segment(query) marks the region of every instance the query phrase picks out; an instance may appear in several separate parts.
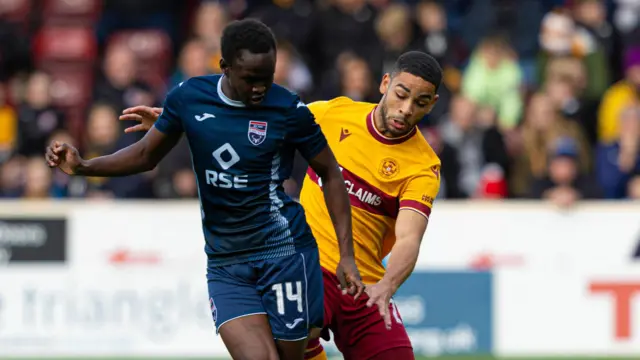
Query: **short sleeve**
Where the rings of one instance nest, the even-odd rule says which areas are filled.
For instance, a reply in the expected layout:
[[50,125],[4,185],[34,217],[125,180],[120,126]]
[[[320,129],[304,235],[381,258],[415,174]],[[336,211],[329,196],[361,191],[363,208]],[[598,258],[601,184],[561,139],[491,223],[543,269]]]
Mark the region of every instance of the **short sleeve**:
[[405,209],[415,211],[423,215],[428,219],[431,213],[433,202],[438,193],[440,184],[440,165],[436,164],[420,174],[410,179],[404,190],[400,195],[399,208],[400,210]]
[[180,97],[183,91],[182,83],[170,91],[166,96],[163,107],[163,111],[154,126],[161,132],[166,134],[175,133],[182,133],[183,129],[182,122],[179,115],[179,110],[182,106]]
[[290,119],[288,138],[288,142],[296,148],[307,161],[309,161],[319,154],[327,145],[326,139],[319,126],[316,122],[314,116],[307,106],[303,102],[298,102],[295,109],[292,111],[292,115]]
[[330,107],[330,102],[328,101],[317,101],[307,105],[307,106],[309,110],[313,115],[315,119],[316,123],[321,124],[324,117],[326,113]]

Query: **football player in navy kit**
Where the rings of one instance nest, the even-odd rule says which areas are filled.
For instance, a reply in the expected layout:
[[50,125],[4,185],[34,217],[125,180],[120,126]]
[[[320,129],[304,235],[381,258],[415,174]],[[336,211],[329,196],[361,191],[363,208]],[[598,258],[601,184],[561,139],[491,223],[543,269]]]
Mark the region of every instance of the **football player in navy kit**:
[[160,118],[140,141],[113,154],[84,161],[73,146],[55,141],[47,148],[45,157],[49,167],[57,167],[69,175],[112,177],[129,175],[151,170],[176,144],[184,133],[188,141],[199,192],[207,265],[207,277],[211,308],[217,330],[234,359],[303,359],[309,329],[323,326],[323,283],[316,242],[307,224],[303,208],[284,193],[282,183],[290,176],[295,150],[299,151],[323,181],[326,203],[332,217],[341,252],[341,260],[336,272],[344,292],[358,297],[364,290],[354,259],[349,200],[337,162],[312,114],[295,94],[273,83],[276,57],[276,42],[271,30],[259,21],[249,19],[233,22],[225,28],[221,41],[222,54],[221,67],[223,74],[191,78],[170,91],[166,98]]

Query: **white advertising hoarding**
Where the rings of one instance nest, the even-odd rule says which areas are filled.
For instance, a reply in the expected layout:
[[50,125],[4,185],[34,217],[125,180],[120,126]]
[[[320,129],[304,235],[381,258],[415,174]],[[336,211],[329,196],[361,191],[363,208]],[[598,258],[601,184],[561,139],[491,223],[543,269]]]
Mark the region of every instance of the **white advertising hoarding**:
[[559,271],[552,269],[506,269],[496,272],[497,295],[494,299],[495,349],[498,354],[511,356],[518,355],[617,355],[640,356],[640,266],[629,265],[601,266],[595,264],[591,267]]
[[[220,338],[215,335],[208,305],[205,274],[206,265],[199,207],[196,202],[86,203],[48,203],[14,202],[0,204],[0,218],[63,217],[67,220],[67,260],[55,264],[11,263],[0,269],[0,356],[24,355],[39,356],[47,355],[226,356],[226,352]],[[631,258],[640,240],[640,204],[599,203],[582,205],[568,212],[538,203],[437,203],[422,247],[417,270],[462,270],[474,265],[493,265],[492,321],[478,320],[477,329],[494,334],[487,346],[499,355],[612,354],[640,355],[640,262]],[[447,322],[431,318],[441,328]]]
[[158,268],[146,267],[139,269],[96,271],[92,270],[32,269],[2,270],[0,276],[0,356],[15,355],[41,356],[46,355],[101,356],[130,355],[174,355],[223,356],[227,354],[220,338],[215,335],[207,298],[205,275],[195,276],[190,272],[182,273]]
[[434,208],[421,250],[418,268],[463,268],[486,257],[494,257],[497,263],[512,266],[537,267],[550,267],[560,270],[580,266],[592,266],[598,264],[620,264],[629,261],[636,245],[640,240],[640,203],[592,203],[564,211],[548,205],[523,203],[472,203],[437,204]]

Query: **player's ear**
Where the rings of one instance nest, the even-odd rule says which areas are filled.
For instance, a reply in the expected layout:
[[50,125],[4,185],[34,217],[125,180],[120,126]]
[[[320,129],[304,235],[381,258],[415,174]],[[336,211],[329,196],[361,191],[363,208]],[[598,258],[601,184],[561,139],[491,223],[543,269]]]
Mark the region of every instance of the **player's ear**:
[[229,76],[228,75],[229,64],[223,59],[225,58],[221,58],[219,62],[219,64],[220,68],[225,76]]
[[430,113],[433,108],[439,99],[439,95],[437,94],[435,94],[434,98],[432,100],[429,105],[427,113]]
[[391,77],[389,73],[385,73],[380,84],[379,89],[380,93],[382,94],[386,94],[387,91],[391,81]]

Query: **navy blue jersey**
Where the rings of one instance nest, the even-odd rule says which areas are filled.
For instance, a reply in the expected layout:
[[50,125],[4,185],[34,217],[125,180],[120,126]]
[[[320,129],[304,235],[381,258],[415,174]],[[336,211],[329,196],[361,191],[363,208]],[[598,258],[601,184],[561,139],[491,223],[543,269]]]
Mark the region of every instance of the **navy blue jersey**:
[[154,126],[163,133],[184,133],[189,144],[200,197],[202,221],[209,266],[219,266],[291,255],[302,249],[315,247],[316,243],[307,224],[302,207],[284,193],[282,183],[290,174],[296,148],[309,161],[328,145],[311,113],[295,94],[280,86],[273,85],[260,105],[255,107],[246,107],[243,103],[229,99],[222,91],[220,74],[192,78],[172,90],[166,97],[163,113]]

